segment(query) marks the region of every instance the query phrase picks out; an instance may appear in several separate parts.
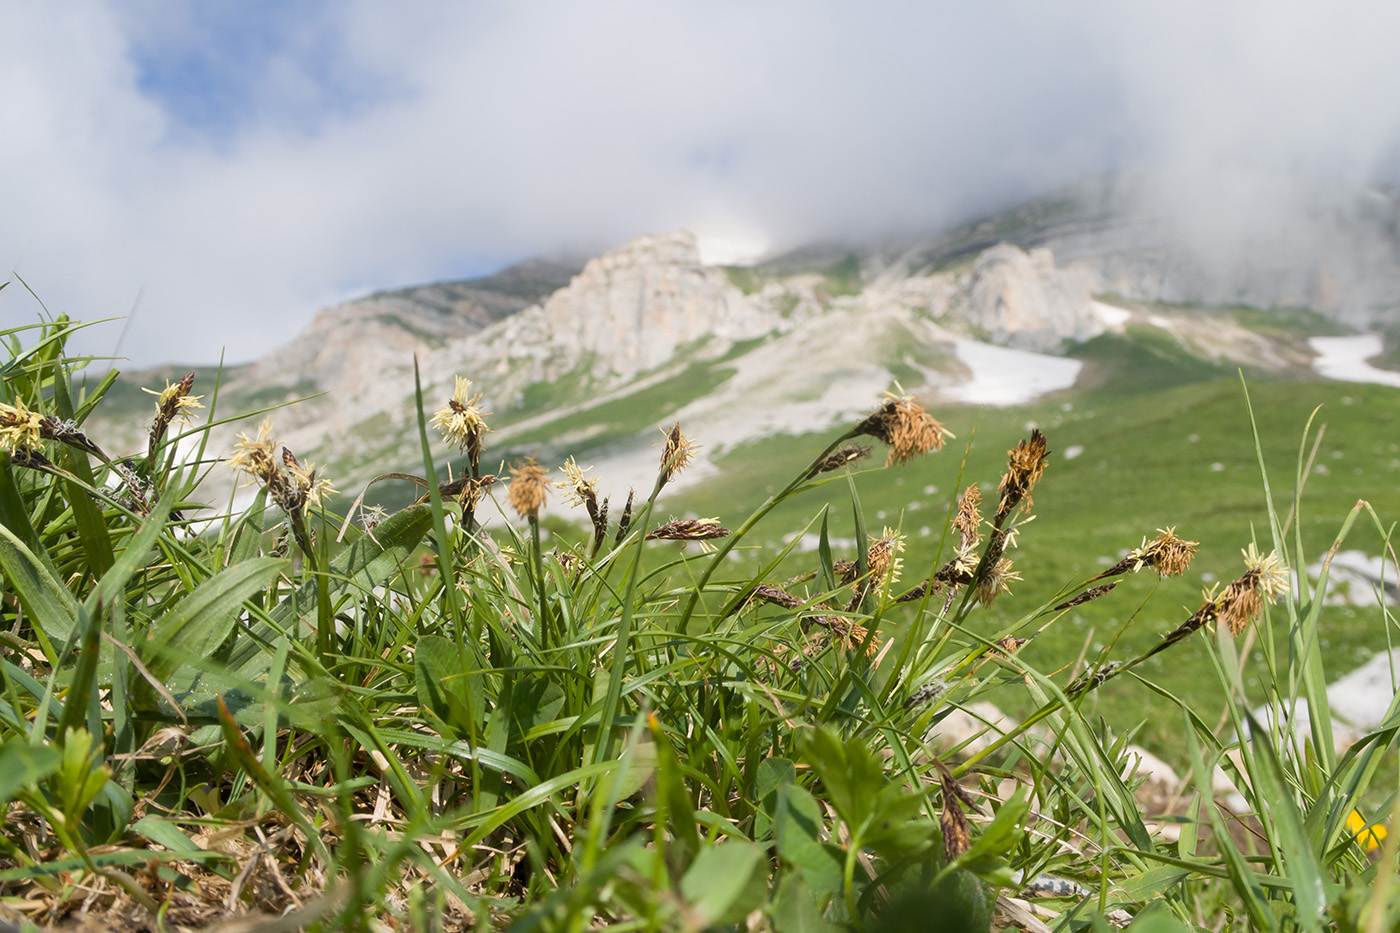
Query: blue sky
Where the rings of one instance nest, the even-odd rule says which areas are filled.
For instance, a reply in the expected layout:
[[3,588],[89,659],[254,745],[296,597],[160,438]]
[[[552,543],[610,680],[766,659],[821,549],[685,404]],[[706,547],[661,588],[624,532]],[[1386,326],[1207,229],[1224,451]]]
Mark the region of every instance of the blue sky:
[[[86,320],[135,312],[120,350],[134,362],[246,360],[292,338],[319,308],[364,291],[487,272],[523,256],[596,252],[641,233],[688,226],[717,260],[824,240],[938,228],[1120,166],[1145,166],[1161,176],[1160,202],[1200,215],[1221,202],[1221,181],[1303,169],[1359,182],[1400,181],[1399,6],[1374,0],[1313,4],[1269,2],[1138,4],[1083,0],[847,4],[841,0],[482,2],[80,0],[62,5],[0,0],[0,83],[6,103],[0,162],[0,257],[52,308]],[[1281,223],[1286,193],[1251,183],[1259,213],[1224,224]],[[31,321],[37,310],[18,287],[0,292],[0,325]],[[94,329],[87,349],[110,353],[121,325]]]

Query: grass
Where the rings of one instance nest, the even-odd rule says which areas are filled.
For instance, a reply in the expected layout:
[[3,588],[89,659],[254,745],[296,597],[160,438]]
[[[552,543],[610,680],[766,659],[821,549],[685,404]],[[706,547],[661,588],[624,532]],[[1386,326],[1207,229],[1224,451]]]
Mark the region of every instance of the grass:
[[[362,527],[317,501],[318,483],[268,437],[244,443],[233,458],[262,490],[247,512],[198,511],[201,469],[177,466],[161,426],[178,411],[179,393],[163,398],[152,452],[127,476],[70,415],[83,409],[63,346],[73,326],[62,320],[7,332],[0,430],[0,917],[23,928],[95,915],[110,929],[209,928],[246,913],[270,929],[904,929],[912,918],[932,929],[990,930],[993,904],[1051,873],[1082,886],[1049,903],[1060,930],[1133,915],[1145,930],[1368,930],[1396,926],[1397,838],[1366,826],[1395,819],[1400,702],[1346,755],[1251,721],[1235,624],[1258,638],[1257,692],[1328,720],[1325,686],[1341,669],[1319,646],[1333,611],[1261,557],[1248,569],[1221,556],[1253,537],[1290,566],[1306,566],[1327,529],[1378,534],[1385,508],[1289,513],[1286,479],[1303,426],[1275,385],[1249,411],[1235,386],[1181,387],[1150,408],[1130,396],[1096,409],[1034,409],[1055,444],[1082,443],[1085,453],[1042,464],[1032,435],[1014,465],[1005,460],[1029,412],[945,415],[971,451],[927,453],[936,432],[912,401],[887,401],[867,419],[822,439],[783,439],[735,453],[725,534],[693,524],[685,534],[710,538],[710,553],[655,540],[657,509],[679,505],[667,481],[683,468],[689,443],[678,431],[662,451],[655,486],[627,517],[594,515],[582,536],[542,548],[537,489],[493,487],[479,502],[437,482],[445,443],[429,433],[426,413],[446,400],[419,400],[418,437],[429,500]],[[1069,617],[1054,602],[1102,582],[1103,563],[1159,524],[1177,522],[1203,545],[1189,574],[1208,566],[1229,589],[1163,609],[1141,641],[1118,638],[1081,678],[1014,637],[1056,632]],[[1139,803],[1123,727],[1102,720],[1123,687],[1161,696],[1192,762],[1172,824]],[[889,574],[899,544],[882,532],[927,484],[946,490],[929,523],[942,539],[947,492],[976,481],[985,489],[979,544],[947,572],[955,598],[897,599],[950,552],[911,537],[901,584]],[[953,713],[1009,691],[1025,709],[1024,722],[959,753],[928,740]],[[1227,468],[1206,474],[1240,492],[1236,506],[1197,515],[1170,482],[1200,463],[1202,442]],[[829,453],[860,437],[890,444],[907,466],[857,475],[819,469]],[[997,540],[1015,526],[1024,581],[992,600]],[[1211,682],[1220,700],[1203,706],[1156,683],[1190,653],[1197,682]],[[1121,568],[1122,591],[1085,605],[1136,606],[1152,571]],[[1246,800],[1243,814],[1226,810],[1210,789],[1214,765],[1227,769]],[[1273,498],[1245,493],[1249,452],[1271,469]],[[1116,445],[1137,447],[1132,473],[1109,477],[1097,466]],[[1115,502],[1113,523],[1089,529],[1078,494]],[[490,534],[474,521],[493,501],[520,514]],[[1325,498],[1364,480],[1336,470],[1316,478]],[[1202,419],[1197,441],[1163,437],[1193,411]],[[806,528],[819,545],[797,561],[783,543]],[[1374,456],[1370,435],[1340,445],[1341,460]],[[456,476],[476,477],[479,466],[452,452]],[[587,504],[591,481],[578,475],[571,493]],[[1393,400],[1376,394],[1368,411],[1393,412]],[[771,490],[743,509],[741,489]]]
[[[1239,550],[1267,528],[1268,513],[1259,494],[1260,478],[1239,380],[1217,380],[1113,399],[1099,393],[1012,409],[939,411],[963,441],[970,440],[965,465],[946,463],[950,453],[897,473],[881,470],[862,477],[861,499],[868,525],[899,527],[908,537],[907,566],[920,569],[936,563],[959,468],[967,474],[963,484],[995,474],[1029,422],[1048,433],[1053,453],[1037,506],[1038,520],[1025,530],[1026,547],[1037,555],[1014,592],[1038,604],[1071,580],[1092,576],[1163,526],[1202,542],[1196,572],[1186,579],[1156,582],[1144,579],[1123,581],[1113,599],[1091,602],[1036,640],[1036,662],[1049,671],[1074,662],[1086,646],[1093,651],[1115,639],[1124,649],[1141,649],[1196,607],[1202,584],[1227,578],[1239,561]],[[1310,554],[1329,547],[1342,517],[1358,499],[1367,499],[1382,515],[1400,514],[1400,455],[1390,427],[1400,418],[1400,392],[1382,387],[1311,382],[1255,385],[1254,416],[1259,425],[1265,462],[1279,483],[1291,478],[1298,455],[1297,440],[1312,408],[1323,406],[1317,420],[1326,427],[1315,470],[1309,479],[1299,526]],[[723,479],[682,492],[679,505],[687,512],[725,517],[746,512],[781,477],[784,456],[807,456],[822,445],[822,437],[774,438],[735,449],[717,462]],[[1184,759],[1184,737],[1153,692],[1118,683],[1103,691],[1105,713],[1120,730],[1142,724],[1139,741],[1173,761]],[[1344,670],[1388,646],[1387,628],[1376,606],[1332,607],[1320,632]],[[1220,687],[1197,676],[1204,648],[1187,645],[1181,654],[1148,665],[1160,687],[1208,706],[1220,702]],[[797,528],[828,503],[833,537],[855,537],[844,489],[813,494],[776,512],[774,528]],[[1380,555],[1380,535],[1356,532],[1348,546]],[[797,574],[809,555],[792,558],[783,573]],[[1250,679],[1250,696],[1260,697],[1260,683]],[[1007,711],[1024,713],[1024,699]],[[1083,449],[1071,460],[1064,455],[1072,448]]]

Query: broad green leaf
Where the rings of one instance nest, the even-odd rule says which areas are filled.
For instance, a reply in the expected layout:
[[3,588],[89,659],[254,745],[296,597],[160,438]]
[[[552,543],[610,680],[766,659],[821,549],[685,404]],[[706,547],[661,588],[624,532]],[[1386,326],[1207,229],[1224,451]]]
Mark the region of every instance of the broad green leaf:
[[290,566],[290,560],[262,556],[231,566],[206,580],[179,600],[174,609],[157,619],[150,628],[146,641],[146,665],[154,676],[164,679],[182,663],[197,663],[209,657],[229,635],[243,609],[244,601],[271,583],[279,573]]
[[536,726],[553,721],[563,706],[565,698],[564,691],[557,684],[539,678],[517,680],[512,687],[511,714],[514,735],[517,740]]
[[799,874],[791,873],[783,876],[779,882],[769,912],[776,933],[832,933],[838,928],[825,919],[816,902],[816,895],[804,882]]
[[766,852],[756,844],[740,839],[730,839],[723,843],[702,850],[680,881],[681,894],[691,906],[703,926],[738,922],[763,903],[767,893],[768,867]]
[[48,745],[31,745],[22,738],[16,737],[0,745],[0,805],[11,801],[19,790],[46,778],[58,770],[63,760],[62,755],[58,749]]
[[466,671],[464,663],[455,643],[443,636],[424,636],[417,641],[414,655],[416,688],[420,704],[450,727],[459,737],[470,734],[470,727],[473,722],[479,726],[483,721],[484,698],[480,674]]
[[61,645],[69,638],[77,622],[77,601],[67,587],[61,583],[56,569],[43,549],[34,552],[8,524],[0,524],[0,569],[8,586],[13,589],[28,618],[54,645]]
[[810,793],[795,784],[786,784],[778,788],[778,803],[773,821],[776,849],[780,857],[799,870],[807,884],[820,891],[836,892],[841,890],[844,870],[844,853],[834,845],[822,841],[824,826],[820,806]]
[[753,802],[756,809],[754,835],[755,839],[767,839],[773,831],[773,820],[778,804],[778,789],[784,785],[796,783],[796,770],[793,761],[783,758],[767,758],[760,762],[756,771],[753,798]]

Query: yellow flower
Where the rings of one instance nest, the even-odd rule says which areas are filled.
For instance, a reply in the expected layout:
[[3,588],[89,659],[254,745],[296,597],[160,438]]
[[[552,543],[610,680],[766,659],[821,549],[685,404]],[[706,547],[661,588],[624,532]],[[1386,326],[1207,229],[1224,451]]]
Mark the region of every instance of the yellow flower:
[[1388,833],[1385,827],[1377,823],[1368,825],[1366,821],[1358,811],[1353,808],[1347,819],[1347,830],[1368,850],[1374,850],[1380,848]]

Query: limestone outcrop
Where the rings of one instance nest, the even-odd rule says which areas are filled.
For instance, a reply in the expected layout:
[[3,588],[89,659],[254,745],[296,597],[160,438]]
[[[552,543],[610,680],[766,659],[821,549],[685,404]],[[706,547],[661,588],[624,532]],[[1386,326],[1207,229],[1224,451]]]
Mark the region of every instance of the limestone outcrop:
[[570,285],[551,296],[543,306],[549,339],[582,355],[589,354],[617,374],[629,375],[657,367],[670,360],[677,348],[708,335],[733,340],[759,336],[773,329],[775,322],[760,303],[747,300],[720,269],[702,265],[695,237],[685,230],[664,234],[638,237],[622,247],[590,261]]

